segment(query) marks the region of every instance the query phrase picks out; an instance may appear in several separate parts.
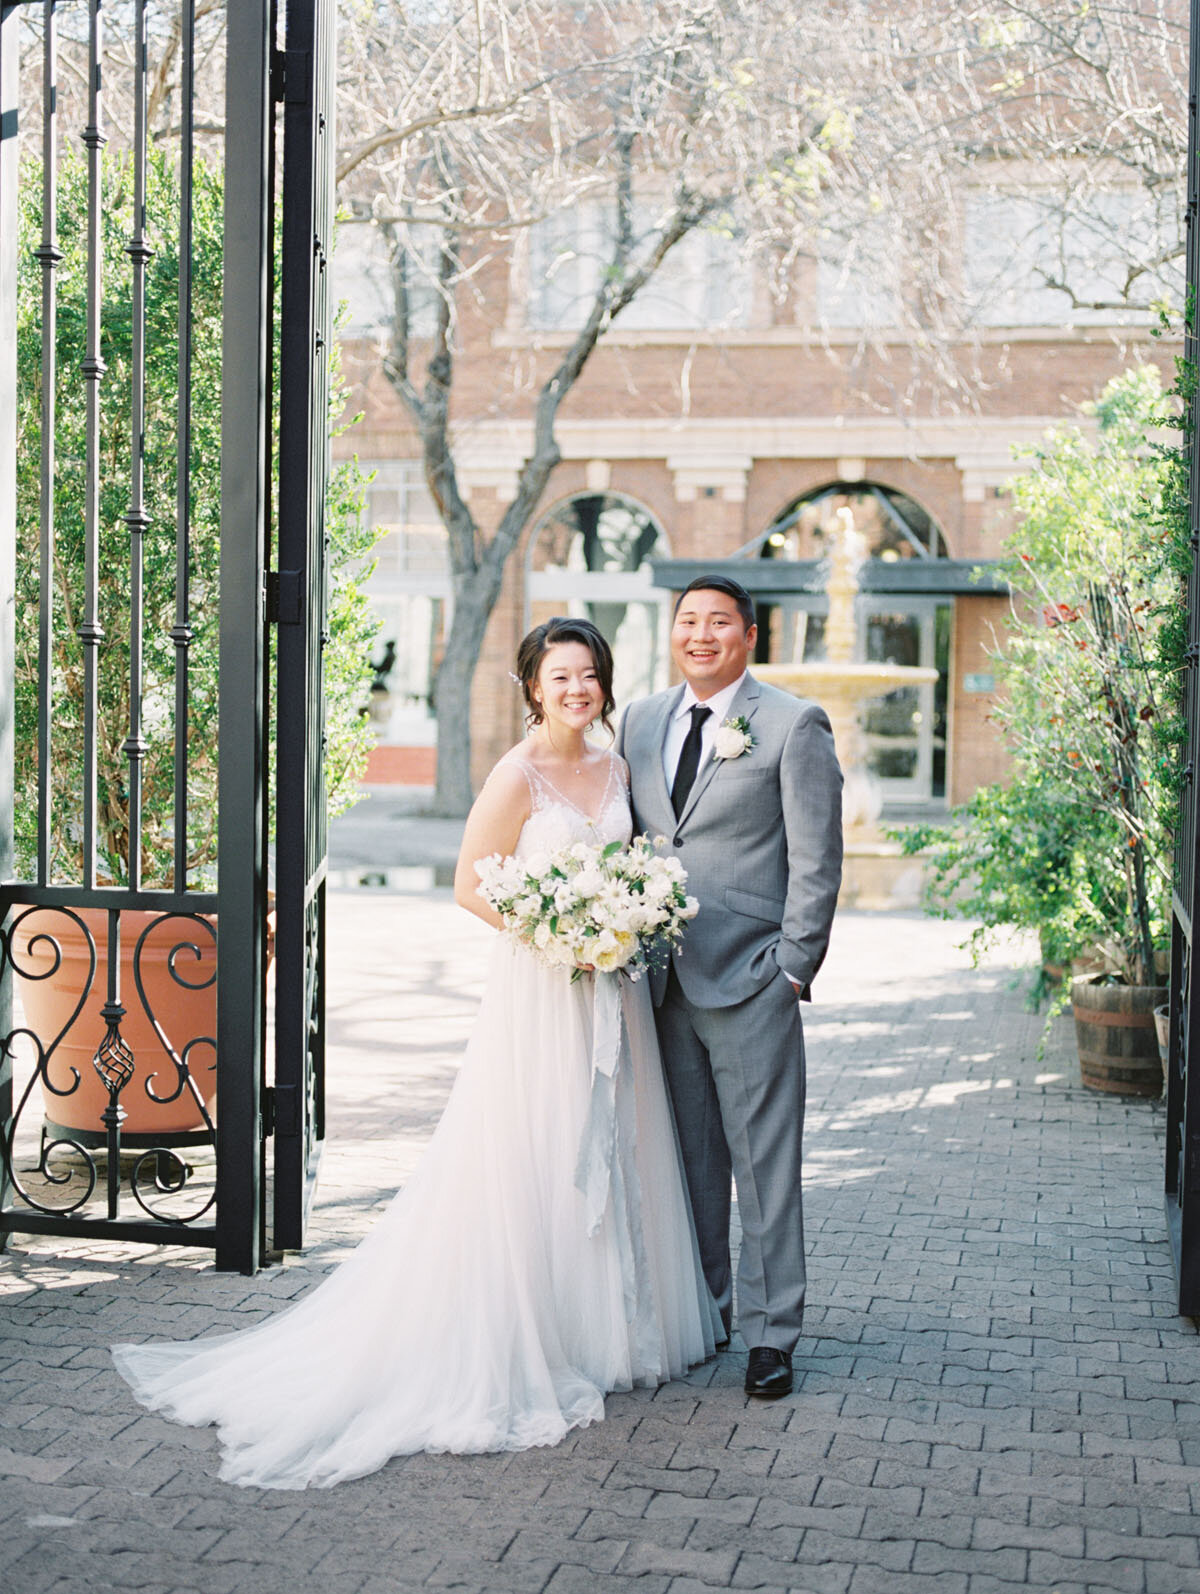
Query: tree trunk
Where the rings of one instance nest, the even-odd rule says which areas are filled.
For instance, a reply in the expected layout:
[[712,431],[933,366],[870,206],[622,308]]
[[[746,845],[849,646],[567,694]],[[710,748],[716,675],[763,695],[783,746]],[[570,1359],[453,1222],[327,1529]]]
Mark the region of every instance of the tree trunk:
[[498,583],[492,583],[482,570],[466,580],[456,580],[453,616],[443,657],[436,676],[435,694],[438,734],[435,799],[435,811],[454,818],[467,814],[473,800],[471,773],[471,693],[474,675],[490,615],[498,595]]

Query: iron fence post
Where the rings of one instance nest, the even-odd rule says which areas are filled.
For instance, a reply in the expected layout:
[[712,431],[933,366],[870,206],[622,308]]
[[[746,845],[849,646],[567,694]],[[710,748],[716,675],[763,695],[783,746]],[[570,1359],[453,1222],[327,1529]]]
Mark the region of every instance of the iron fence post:
[[263,547],[267,477],[267,319],[271,256],[267,229],[268,201],[270,10],[265,0],[230,0],[227,25],[223,314],[221,512],[220,721],[218,873],[219,912],[217,1049],[220,1126],[217,1138],[217,1268],[251,1272],[261,1263],[263,1245],[262,1022],[265,886],[262,864],[262,745]]
[[[12,682],[15,668],[16,417],[17,352],[15,335],[0,336],[0,680],[6,684],[0,695],[0,879],[12,878],[13,870],[13,801],[14,739]],[[0,329],[15,329],[17,305],[18,30],[18,7],[0,3]],[[12,1061],[6,1052],[0,1051],[0,1133],[5,1129],[12,1115]],[[0,1036],[11,1032],[11,974],[6,957],[0,960]],[[0,1206],[6,1205],[9,1193],[4,1159],[0,1158]],[[0,1230],[0,1250],[7,1236]]]

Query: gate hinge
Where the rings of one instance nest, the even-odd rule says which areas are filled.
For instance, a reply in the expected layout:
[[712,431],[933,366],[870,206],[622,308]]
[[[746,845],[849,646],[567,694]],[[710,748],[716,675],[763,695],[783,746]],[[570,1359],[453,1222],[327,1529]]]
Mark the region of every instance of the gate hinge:
[[300,1096],[298,1088],[294,1086],[270,1086],[265,1088],[262,1094],[262,1117],[264,1138],[277,1134],[298,1136],[301,1131],[299,1108]]
[[277,103],[307,104],[311,97],[311,53],[304,50],[275,50],[271,54],[270,88],[272,100]]
[[301,573],[298,569],[266,572],[265,616],[268,623],[281,624],[299,624],[301,619]]

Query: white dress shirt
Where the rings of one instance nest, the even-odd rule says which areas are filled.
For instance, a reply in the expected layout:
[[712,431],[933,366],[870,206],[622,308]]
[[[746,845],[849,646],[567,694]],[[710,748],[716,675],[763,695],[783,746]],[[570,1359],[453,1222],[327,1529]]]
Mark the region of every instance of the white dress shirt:
[[[703,700],[698,698],[690,685],[686,685],[678,707],[669,721],[663,747],[663,765],[668,791],[673,784],[678,763],[690,726],[690,709],[701,701],[712,711],[701,727],[701,751],[698,771],[712,755],[713,739],[716,730],[729,715],[730,708],[748,672],[744,672],[737,680],[710,698]],[[783,971],[794,986],[798,983],[787,969]]]
[[663,745],[663,765],[668,791],[672,787],[683,746],[690,728],[690,709],[701,701],[712,711],[701,727],[701,750],[698,771],[712,755],[714,733],[728,716],[733,701],[746,677],[745,671],[737,680],[708,699],[702,700],[698,698],[690,685],[686,685],[679,705],[669,721]]

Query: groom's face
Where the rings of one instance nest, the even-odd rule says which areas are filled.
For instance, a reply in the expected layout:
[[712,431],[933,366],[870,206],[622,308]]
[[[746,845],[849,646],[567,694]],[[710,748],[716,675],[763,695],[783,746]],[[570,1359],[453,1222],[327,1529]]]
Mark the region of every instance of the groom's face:
[[702,700],[715,694],[738,679],[745,670],[756,638],[756,626],[746,627],[733,598],[716,589],[698,589],[685,594],[676,613],[671,634],[671,648],[674,661],[698,698]]

